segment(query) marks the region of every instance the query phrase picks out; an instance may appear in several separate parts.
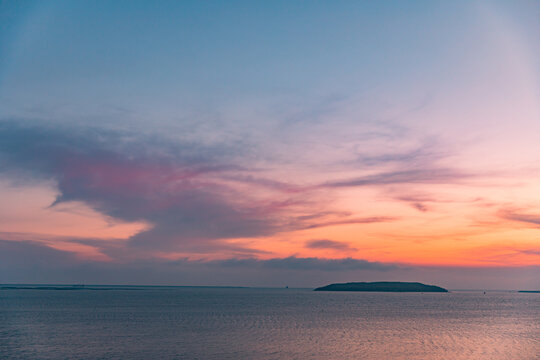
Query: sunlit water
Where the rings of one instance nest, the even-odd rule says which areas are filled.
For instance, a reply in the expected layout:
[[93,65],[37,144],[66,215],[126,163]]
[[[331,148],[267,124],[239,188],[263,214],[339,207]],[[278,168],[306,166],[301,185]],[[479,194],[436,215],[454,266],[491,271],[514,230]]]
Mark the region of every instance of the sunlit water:
[[388,293],[315,292],[308,290],[281,289],[158,288],[140,288],[129,290],[0,290],[0,359],[397,359],[490,359],[533,360],[540,359],[540,294],[493,292],[412,293],[406,294]]

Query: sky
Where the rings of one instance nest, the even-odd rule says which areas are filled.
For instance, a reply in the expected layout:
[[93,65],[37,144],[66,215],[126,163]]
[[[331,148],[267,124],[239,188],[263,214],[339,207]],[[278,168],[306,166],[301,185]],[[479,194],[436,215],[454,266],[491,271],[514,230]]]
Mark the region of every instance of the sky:
[[287,286],[309,287],[344,281],[419,281],[457,289],[540,289],[540,41],[540,2],[521,1],[292,1],[157,1],[0,1],[0,283],[46,283]]

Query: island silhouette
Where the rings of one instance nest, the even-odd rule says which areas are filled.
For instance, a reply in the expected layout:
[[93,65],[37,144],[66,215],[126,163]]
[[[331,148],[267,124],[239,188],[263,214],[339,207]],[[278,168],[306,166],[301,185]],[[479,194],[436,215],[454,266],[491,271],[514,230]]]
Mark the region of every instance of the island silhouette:
[[434,285],[427,285],[417,282],[350,282],[348,283],[338,283],[316,288],[314,291],[353,291],[376,292],[448,292],[448,290]]

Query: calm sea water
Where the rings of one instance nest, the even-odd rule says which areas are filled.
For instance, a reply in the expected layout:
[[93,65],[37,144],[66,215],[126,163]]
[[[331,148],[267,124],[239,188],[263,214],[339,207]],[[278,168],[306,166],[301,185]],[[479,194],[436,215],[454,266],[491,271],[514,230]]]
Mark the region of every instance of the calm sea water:
[[540,294],[463,292],[413,294],[385,293],[314,292],[309,290],[282,289],[163,288],[148,287],[128,290],[115,289],[101,290],[0,290],[0,359],[392,359],[490,359],[533,360],[540,359]]

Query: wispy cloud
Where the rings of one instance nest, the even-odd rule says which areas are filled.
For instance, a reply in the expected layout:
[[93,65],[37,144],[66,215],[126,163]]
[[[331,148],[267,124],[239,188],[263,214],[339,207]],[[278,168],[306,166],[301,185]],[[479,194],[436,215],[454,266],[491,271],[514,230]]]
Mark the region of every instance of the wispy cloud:
[[524,223],[536,227],[540,227],[540,214],[534,214],[523,212],[523,209],[513,209],[507,208],[499,211],[498,214],[501,218],[508,220]]
[[523,249],[521,250],[518,251],[524,254],[533,255],[535,255],[540,256],[540,249]]
[[454,169],[448,168],[427,168],[425,169],[402,170],[396,171],[384,172],[376,174],[328,182],[321,186],[337,188],[346,187],[375,186],[380,185],[403,184],[453,184],[474,176]]
[[371,167],[376,167],[392,165],[410,169],[413,168],[421,168],[434,167],[439,161],[444,159],[450,154],[449,150],[445,148],[444,144],[434,137],[422,140],[417,147],[410,149],[397,149],[392,152],[380,152],[380,150],[374,154],[370,155],[360,154],[355,161],[359,165]]
[[317,239],[313,240],[306,241],[305,247],[312,249],[329,249],[341,251],[349,251],[356,250],[347,243],[333,240],[325,239]]
[[345,218],[340,220],[322,221],[304,225],[300,224],[299,228],[304,229],[311,229],[323,227],[340,225],[357,224],[365,224],[386,222],[390,222],[398,219],[394,217],[387,217],[381,216],[379,217],[352,218]]

